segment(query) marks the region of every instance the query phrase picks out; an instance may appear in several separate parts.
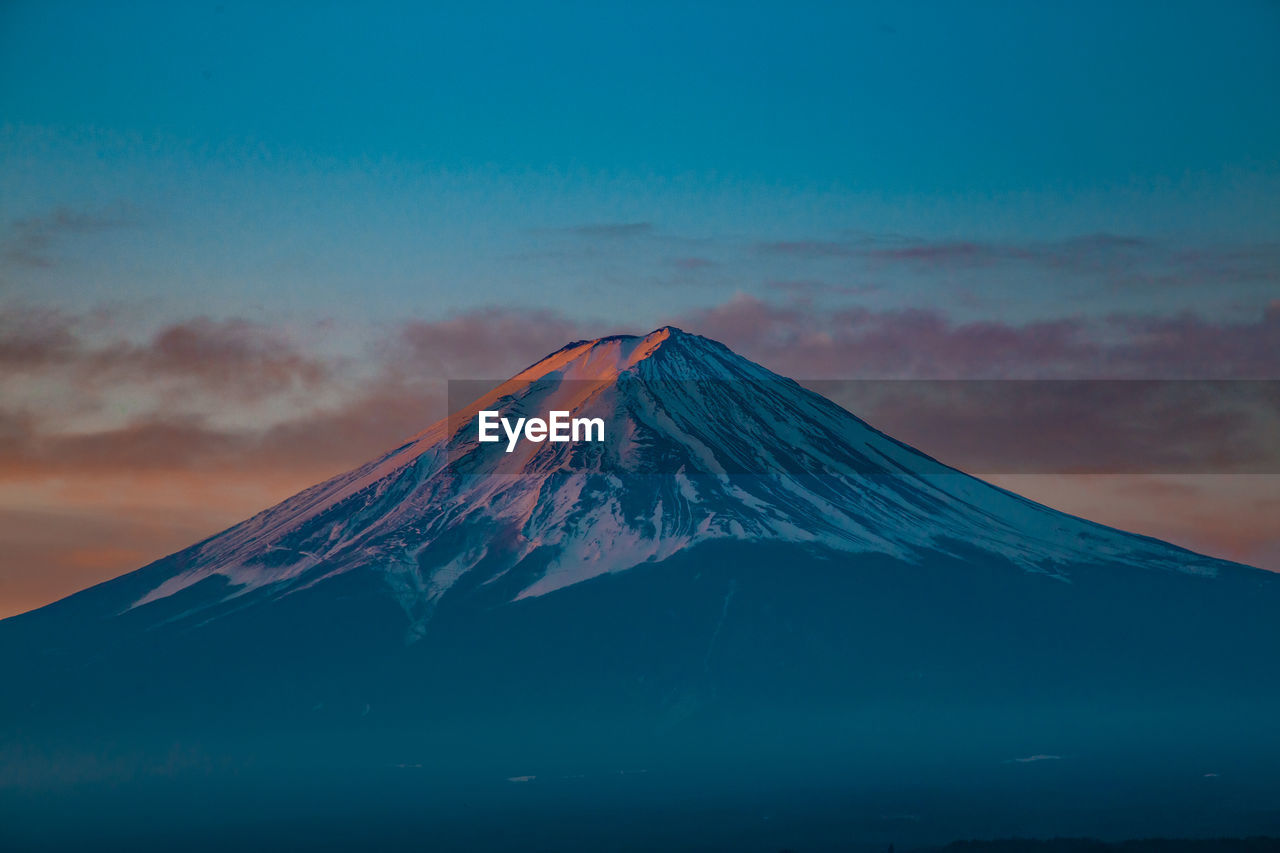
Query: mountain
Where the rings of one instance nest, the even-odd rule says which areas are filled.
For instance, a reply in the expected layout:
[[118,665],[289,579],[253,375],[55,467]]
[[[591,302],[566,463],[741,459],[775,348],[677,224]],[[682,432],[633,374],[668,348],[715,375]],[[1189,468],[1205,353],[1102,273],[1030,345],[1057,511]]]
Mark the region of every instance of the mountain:
[[[979,549],[1067,583],[1066,564],[1102,557],[1129,565],[1214,576],[1226,564],[1064,515],[967,477],[876,431],[837,405],[734,354],[718,343],[667,327],[644,337],[621,336],[573,343],[533,365],[464,409],[367,465],[318,485],[144,572],[146,591],[125,603],[127,611],[181,596],[184,621],[277,599],[353,571],[380,576],[406,612],[410,636],[423,630],[436,604],[458,583],[501,583],[513,600],[542,595],[607,573],[623,571],[714,541],[776,542],[848,553],[877,553],[908,560],[923,552]],[[520,442],[516,452],[478,440],[474,413],[483,408],[530,417],[556,409],[604,419],[609,440],[601,446]]]
[[[134,572],[0,624],[0,787],[44,779],[118,778],[180,767],[417,767],[442,776],[574,778],[641,767],[716,793],[741,790],[743,766],[762,774],[752,785],[862,785],[870,775],[893,790],[922,782],[951,793],[994,785],[1007,797],[1051,764],[1055,786],[1095,791],[1098,772],[1142,791],[1171,772],[1201,783],[1232,767],[1235,805],[1208,821],[1214,831],[1239,832],[1232,808],[1280,815],[1269,796],[1280,749],[1273,722],[1280,707],[1280,577],[1062,514],[963,474],[879,432],[839,406],[709,340],[668,326],[646,335],[571,342],[374,461],[309,489],[220,534]],[[541,418],[554,409],[604,422],[603,442],[479,442],[478,412]]]

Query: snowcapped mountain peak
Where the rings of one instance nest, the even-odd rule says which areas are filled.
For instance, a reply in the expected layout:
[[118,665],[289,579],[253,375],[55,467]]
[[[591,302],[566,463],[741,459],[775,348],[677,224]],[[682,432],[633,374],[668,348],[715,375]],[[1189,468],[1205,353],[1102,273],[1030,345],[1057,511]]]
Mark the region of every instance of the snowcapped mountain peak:
[[687,333],[673,326],[664,326],[645,335],[616,335],[572,342],[544,358],[512,377],[511,383],[532,382],[554,374],[568,380],[611,379],[623,372],[635,369],[639,364],[653,357],[660,351],[680,349],[690,354],[719,346],[711,340]]
[[[194,604],[193,611],[279,598],[352,572],[372,573],[388,585],[419,632],[441,599],[459,584],[509,589],[509,600],[538,596],[613,572],[628,571],[714,541],[775,542],[833,553],[879,553],[910,562],[930,553],[986,553],[1023,569],[1070,581],[1069,565],[1091,560],[1213,575],[1217,561],[1061,514],[962,474],[884,435],[823,397],[740,356],[718,342],[666,326],[642,336],[620,335],[570,342],[381,458],[312,488],[181,554],[181,566],[132,603],[138,608],[208,581],[215,592]],[[604,421],[603,442],[522,443],[513,448],[478,441],[477,416],[482,409],[539,418],[554,409]]]

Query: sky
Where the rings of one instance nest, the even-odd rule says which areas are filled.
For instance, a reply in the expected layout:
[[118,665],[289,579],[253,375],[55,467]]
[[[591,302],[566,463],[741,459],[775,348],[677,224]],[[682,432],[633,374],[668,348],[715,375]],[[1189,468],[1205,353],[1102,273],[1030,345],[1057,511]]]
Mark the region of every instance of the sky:
[[[1280,363],[1280,3],[803,3],[647,4],[33,3],[0,1],[0,542],[0,617],[36,606],[175,550],[375,454],[442,416],[445,379],[503,378],[571,339],[680,324],[799,380],[1147,380],[1142,392],[1075,406],[1091,438],[1064,439],[1048,403],[980,405],[988,385],[961,407],[862,399],[859,414],[927,451],[1058,507],[1230,558],[1280,570],[1274,386]],[[1149,402],[1186,379],[1201,380],[1194,415]],[[1027,435],[1055,435],[1051,447],[1025,448]],[[1228,405],[1247,386],[1251,406]]]

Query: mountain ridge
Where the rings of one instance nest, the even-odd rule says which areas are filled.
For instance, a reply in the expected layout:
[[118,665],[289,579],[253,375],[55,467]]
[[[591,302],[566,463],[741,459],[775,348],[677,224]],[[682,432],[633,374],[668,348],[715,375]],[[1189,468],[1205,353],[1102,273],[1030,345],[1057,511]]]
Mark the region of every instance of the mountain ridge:
[[[137,609],[214,578],[226,580],[226,598],[307,587],[343,571],[372,568],[397,590],[417,636],[436,601],[459,578],[496,555],[489,538],[501,534],[512,541],[510,553],[488,568],[491,582],[542,549],[559,550],[514,600],[539,595],[598,576],[661,560],[698,543],[723,538],[804,544],[846,552],[881,552],[902,558],[949,537],[998,551],[1030,570],[1070,582],[1055,566],[1095,550],[1114,558],[1211,575],[1232,564],[1056,512],[957,471],[882,433],[814,392],[736,355],[721,343],[666,325],[646,335],[616,335],[570,343],[525,368],[478,399],[370,462],[325,481],[179,553],[196,552],[197,563],[167,577],[125,608]],[[468,436],[478,409],[492,407],[538,410],[553,408],[608,418],[610,447],[528,445],[504,455]],[[437,546],[458,529],[470,531],[451,552]]]

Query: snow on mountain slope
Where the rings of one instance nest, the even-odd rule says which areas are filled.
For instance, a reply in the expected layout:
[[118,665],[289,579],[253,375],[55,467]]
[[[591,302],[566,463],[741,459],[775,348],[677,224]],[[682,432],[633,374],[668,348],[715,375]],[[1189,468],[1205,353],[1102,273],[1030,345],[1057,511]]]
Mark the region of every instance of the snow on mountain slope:
[[[354,570],[375,573],[392,589],[414,625],[422,627],[440,597],[464,577],[490,584],[536,555],[538,568],[514,597],[539,596],[601,575],[664,559],[690,546],[721,539],[786,542],[843,553],[884,553],[909,561],[928,550],[968,554],[974,548],[1000,555],[1026,570],[1069,581],[1071,564],[1104,562],[1213,575],[1221,563],[1160,542],[1063,515],[956,471],[874,430],[838,405],[735,354],[717,342],[667,327],[645,336],[618,336],[572,343],[531,366],[463,409],[375,461],[309,489],[197,546],[186,569],[164,580],[134,602],[134,608],[172,596],[210,578],[225,578],[214,600],[200,601],[195,612],[223,602],[278,597]],[[605,419],[604,443],[520,443],[508,454],[505,442],[478,443],[476,413],[486,408],[508,415],[543,416],[551,409]]]

